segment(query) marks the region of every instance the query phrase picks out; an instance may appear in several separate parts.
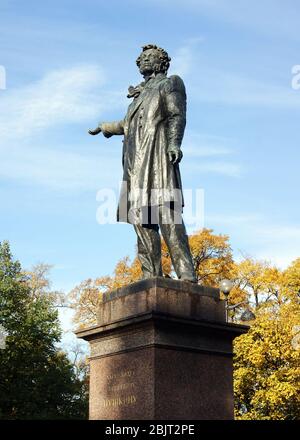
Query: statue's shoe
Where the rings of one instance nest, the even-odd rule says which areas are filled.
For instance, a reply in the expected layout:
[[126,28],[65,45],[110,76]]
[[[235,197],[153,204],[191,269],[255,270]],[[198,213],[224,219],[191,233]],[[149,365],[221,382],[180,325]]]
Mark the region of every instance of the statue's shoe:
[[192,283],[196,283],[198,282],[197,278],[193,275],[188,273],[183,273],[180,278],[181,281],[188,281]]

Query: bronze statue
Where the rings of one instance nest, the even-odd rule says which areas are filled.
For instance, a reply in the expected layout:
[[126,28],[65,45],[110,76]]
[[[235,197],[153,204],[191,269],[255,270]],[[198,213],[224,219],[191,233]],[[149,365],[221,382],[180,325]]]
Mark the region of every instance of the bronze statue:
[[108,138],[114,135],[124,135],[123,148],[123,164],[124,174],[118,209],[118,221],[124,221],[133,224],[138,237],[138,256],[141,263],[144,278],[162,276],[160,230],[169,250],[174,268],[179,279],[197,282],[185,227],[182,217],[183,200],[179,164],[182,158],[181,146],[186,123],[186,95],[184,83],[178,75],[167,77],[167,73],[171,59],[165,50],[153,44],[144,46],[136,62],[145,80],[136,87],[130,86],[128,98],[134,98],[123,121],[102,123],[94,130],[88,130],[92,136],[101,133]]

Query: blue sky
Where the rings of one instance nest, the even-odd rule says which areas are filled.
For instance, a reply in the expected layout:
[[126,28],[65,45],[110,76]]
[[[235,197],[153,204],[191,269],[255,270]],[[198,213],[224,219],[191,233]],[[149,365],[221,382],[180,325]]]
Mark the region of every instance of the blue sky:
[[141,82],[135,61],[143,44],[153,42],[167,49],[172,59],[170,74],[178,73],[185,81],[188,97],[188,122],[183,146],[184,158],[181,166],[184,186],[188,188],[203,188],[205,193],[205,225],[218,233],[229,234],[236,259],[243,254],[272,261],[283,267],[299,256],[300,242],[299,209],[299,132],[300,91],[292,88],[292,66],[300,64],[299,43],[300,6],[298,1],[262,0],[151,0],[137,1],[53,0],[49,2],[0,0],[0,64],[6,68],[7,88],[0,91],[0,239],[9,239],[14,254],[27,268],[38,262],[53,264],[51,276],[54,288],[68,291],[82,280],[112,273],[117,261],[125,255],[133,256],[135,252],[135,234],[129,225],[99,225],[96,220],[96,192],[102,188],[117,188],[121,179],[121,138],[106,139],[87,135],[87,129],[102,121],[122,118],[129,103],[126,97],[128,85]]

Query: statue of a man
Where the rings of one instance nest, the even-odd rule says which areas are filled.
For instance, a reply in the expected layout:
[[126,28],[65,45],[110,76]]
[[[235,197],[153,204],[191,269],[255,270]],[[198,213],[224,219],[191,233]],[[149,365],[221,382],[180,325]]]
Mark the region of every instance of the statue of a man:
[[141,263],[144,278],[162,276],[160,230],[168,248],[174,268],[179,279],[197,282],[185,227],[182,217],[183,200],[179,164],[182,158],[181,146],[186,123],[186,95],[184,83],[180,77],[175,75],[167,77],[170,59],[166,51],[156,45],[150,44],[144,47],[136,62],[144,81],[136,87],[130,86],[128,97],[133,99],[123,120],[117,122],[101,123],[95,130],[88,130],[92,136],[102,132],[107,139],[113,135],[124,135],[123,148],[123,166],[124,172],[118,210],[118,221],[124,221],[133,224],[137,235],[138,247],[138,257]]

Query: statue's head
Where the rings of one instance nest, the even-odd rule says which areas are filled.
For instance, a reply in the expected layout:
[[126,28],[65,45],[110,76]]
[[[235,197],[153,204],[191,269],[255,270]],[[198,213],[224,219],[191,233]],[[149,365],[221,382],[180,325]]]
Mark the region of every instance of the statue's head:
[[158,73],[162,73],[166,74],[168,70],[170,63],[171,59],[168,54],[165,50],[153,44],[148,44],[142,48],[142,52],[138,58],[137,57],[136,63],[139,68],[141,74],[145,76],[153,73],[157,74]]

